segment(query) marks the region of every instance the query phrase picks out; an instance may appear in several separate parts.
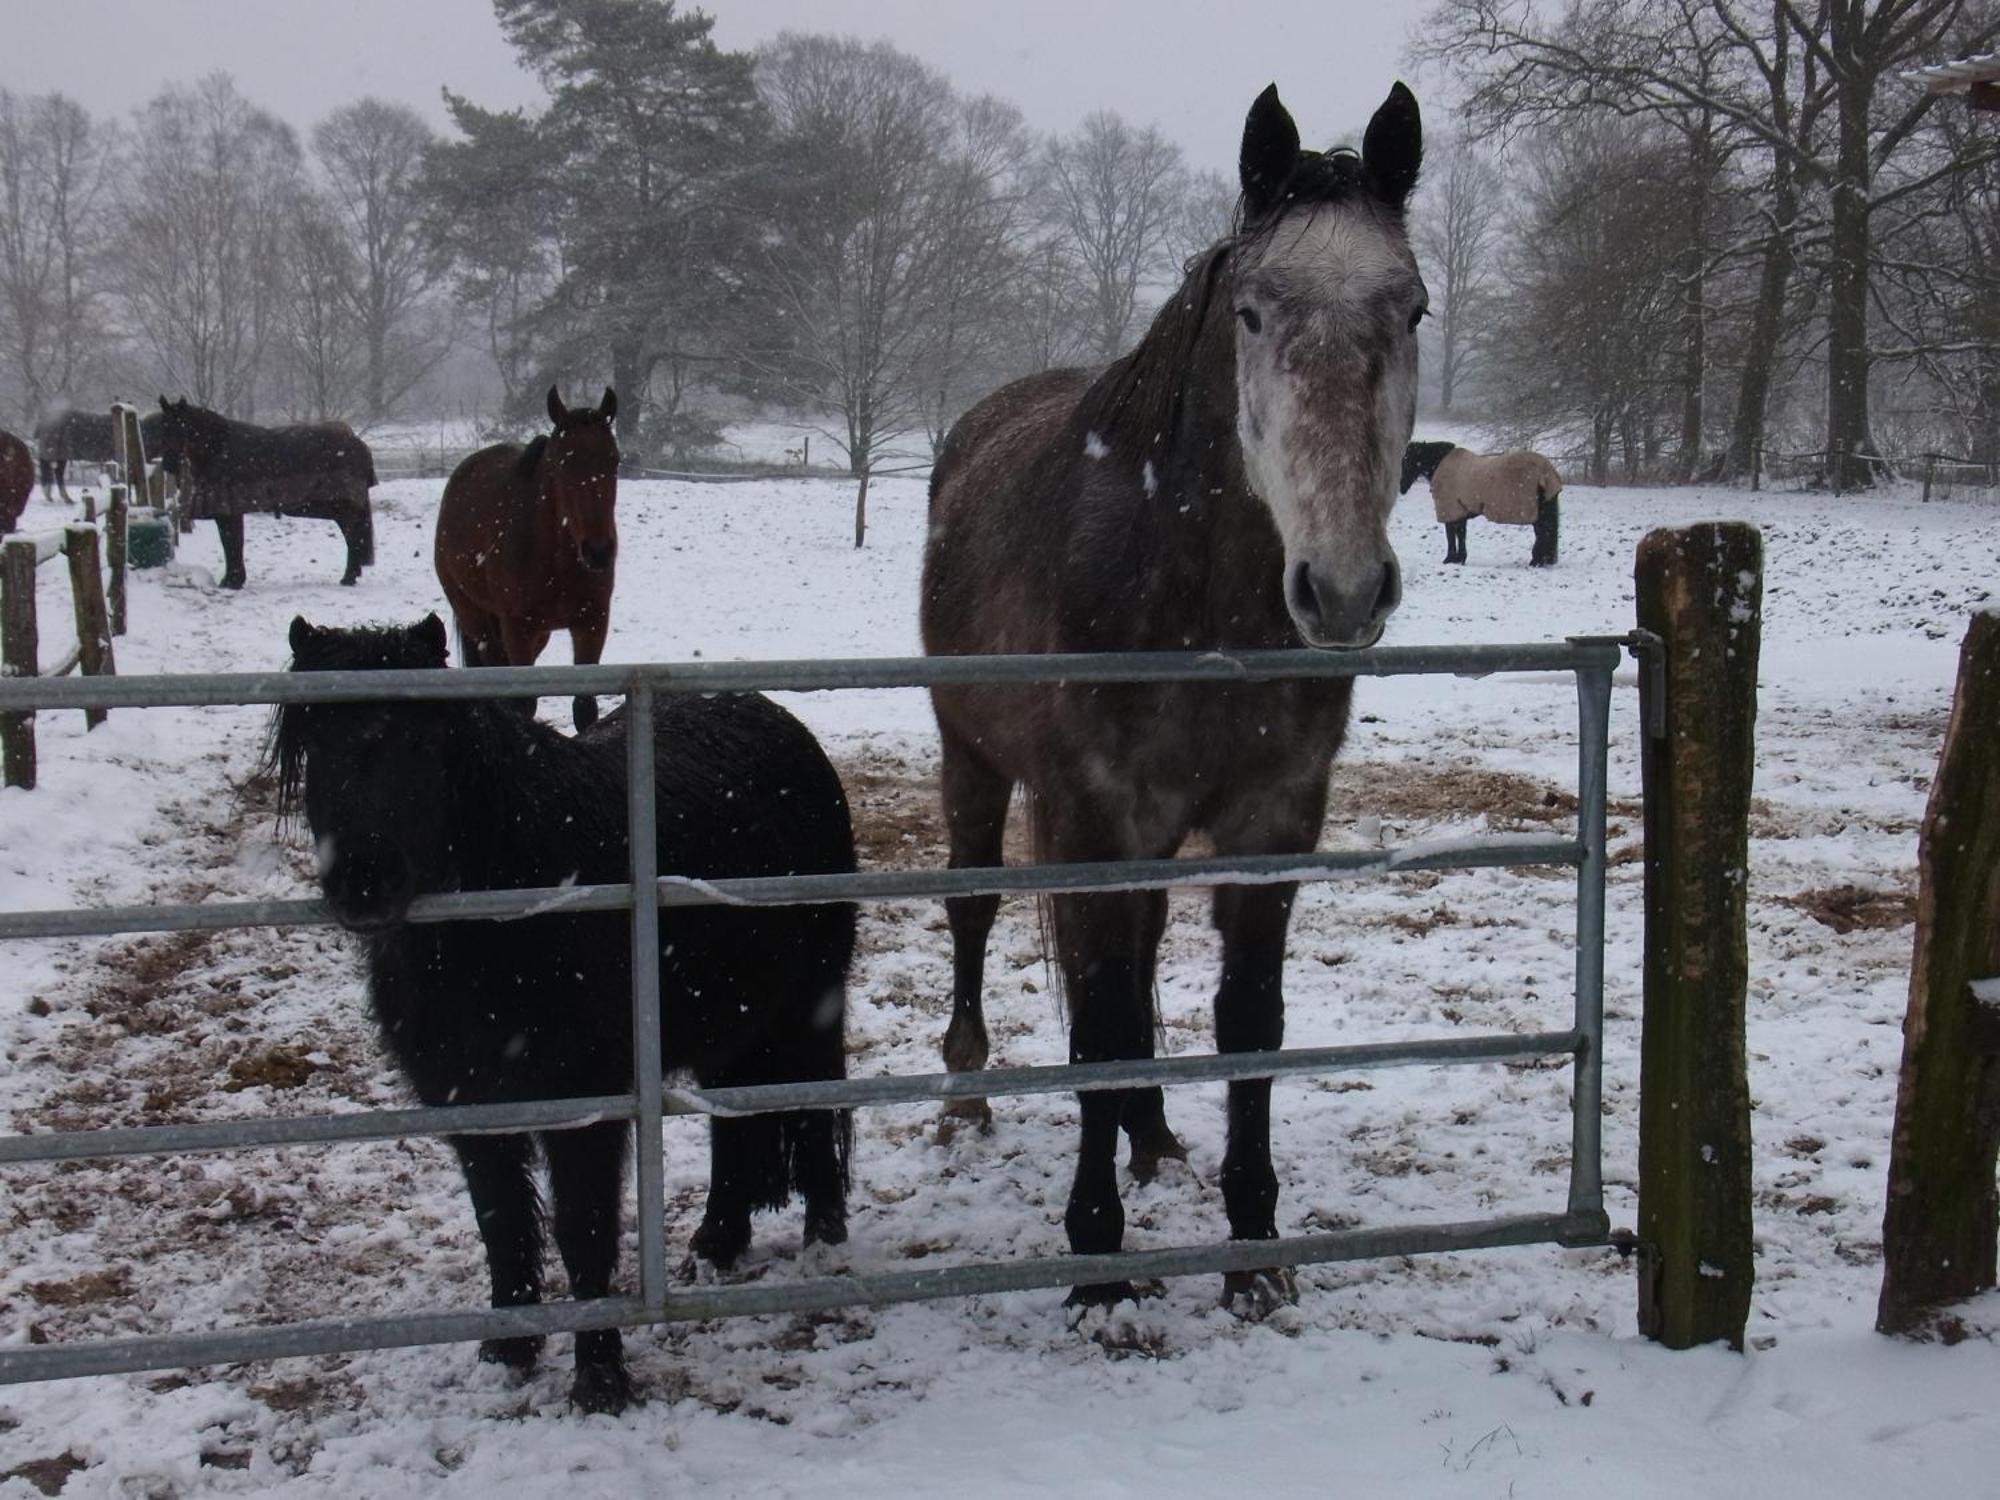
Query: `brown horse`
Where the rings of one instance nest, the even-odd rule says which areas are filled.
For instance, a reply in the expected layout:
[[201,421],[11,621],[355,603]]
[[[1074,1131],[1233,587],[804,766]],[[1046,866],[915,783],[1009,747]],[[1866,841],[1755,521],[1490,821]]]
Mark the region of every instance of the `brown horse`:
[[[1399,83],[1368,125],[1362,151],[1306,152],[1273,86],[1251,108],[1241,146],[1239,230],[1198,256],[1136,349],[1099,371],[1054,371],[1011,384],[977,404],[950,432],[933,475],[921,613],[925,649],[937,654],[1359,647],[1375,642],[1400,599],[1399,568],[1386,531],[1417,396],[1417,325],[1427,306],[1403,213],[1422,160],[1418,102]],[[1266,683],[935,687],[951,866],[997,866],[1012,787],[1026,786],[1038,858],[1064,861],[1170,857],[1199,829],[1221,854],[1287,854],[1315,849],[1349,712],[1351,679]],[[1153,1055],[1155,958],[1168,910],[1164,891],[1073,894],[1051,898],[1054,942],[1069,1005],[1072,1060],[1082,1063]],[[1215,1044],[1227,1053],[1282,1045],[1282,967],[1293,885],[1220,887],[1212,911],[1223,942]],[[1153,1089],[1082,1094],[1080,1147],[1065,1223],[1074,1252],[1115,1253],[1123,1240],[1114,1151],[1122,1123],[1142,1179],[1163,1156],[1184,1157]],[[1276,1237],[1277,1179],[1270,1160],[1270,1080],[1231,1083],[1221,1186],[1233,1238]],[[948,901],[956,974],[945,1061],[955,1071],[983,1067],[989,1050],[981,1009],[983,955],[998,898],[976,895]],[[1225,1297],[1255,1315],[1297,1295],[1289,1271],[1231,1272]],[[1071,1303],[1115,1301],[1129,1285],[1078,1286]]]
[[0,431],[0,534],[11,532],[18,526],[35,481],[35,459],[26,442],[11,433]]
[[[435,570],[454,615],[466,666],[532,665],[558,629],[569,630],[576,664],[598,663],[608,631],[617,549],[615,506],[619,452],[612,426],[617,407],[615,392],[607,386],[598,409],[567,409],[553,385],[546,400],[554,431],[528,443],[492,445],[463,459],[448,480],[436,518]],[[597,721],[596,699],[579,695],[574,701],[575,727],[582,729]]]

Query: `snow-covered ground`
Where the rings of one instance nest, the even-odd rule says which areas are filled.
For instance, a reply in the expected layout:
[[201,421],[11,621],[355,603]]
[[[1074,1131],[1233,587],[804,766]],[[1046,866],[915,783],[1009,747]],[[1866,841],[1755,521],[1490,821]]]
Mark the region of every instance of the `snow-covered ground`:
[[[1473,529],[1471,566],[1448,569],[1421,490],[1395,521],[1408,592],[1392,643],[1500,641],[1627,628],[1634,543],[1650,527],[1731,515],[1763,527],[1768,565],[1752,893],[1752,1075],[1758,1154],[1758,1281],[1747,1352],[1667,1353],[1636,1339],[1632,1273],[1609,1252],[1536,1248],[1306,1269],[1298,1309],[1252,1325],[1217,1308],[1215,1277],[1178,1281],[1099,1341],[1067,1329],[1059,1291],[640,1331],[627,1342],[648,1402],[615,1420],[570,1411],[566,1340],[517,1388],[462,1345],[0,1390],[0,1498],[66,1482],[66,1496],[294,1491],[335,1496],[705,1494],[720,1496],[1344,1494],[1482,1496],[1991,1494],[2000,1457],[1999,1356],[1989,1340],[1911,1348],[1872,1335],[1888,1130],[1908,967],[1915,839],[1967,616],[2000,580],[2000,511],[1992,504],[1576,488],[1566,494],[1561,566],[1530,572],[1526,530]],[[0,1173],[0,1339],[19,1342],[479,1303],[486,1278],[458,1173],[439,1142],[414,1142]],[[0,972],[0,1107],[11,1130],[334,1110],[406,1100],[369,1030],[354,956],[339,935],[317,931],[10,945]],[[869,546],[854,550],[846,484],[625,485],[614,660],[911,653],[924,492],[904,479],[871,490]],[[306,852],[275,837],[258,761],[264,715],[225,709],[118,713],[86,738],[78,715],[42,715],[40,790],[0,793],[0,908],[304,893]],[[1570,1003],[1570,881],[1522,871],[1313,887],[1301,900],[1287,972],[1291,1044],[1562,1025]],[[1493,1066],[1393,1071],[1278,1084],[1274,1136],[1286,1231],[1560,1208],[1567,1161],[1566,1071]],[[1566,679],[1363,681],[1328,838],[1339,845],[1567,825],[1575,762],[1573,693]],[[214,591],[220,551],[205,525],[170,572],[135,575],[123,672],[278,666],[288,621],[408,620],[442,604],[427,559],[435,480],[378,488],[379,564],[355,590],[338,588],[339,538],[327,524],[254,518],[246,591]],[[1058,1251],[1075,1124],[1071,1100],[1000,1101],[994,1131],[937,1143],[928,1109],[871,1110],[859,1119],[852,1241],[830,1263],[860,1269]],[[849,782],[869,867],[939,863],[932,725],[921,693],[867,693],[788,699],[826,739]],[[932,1071],[948,1007],[949,945],[938,906],[916,902],[866,911],[848,1021],[856,1073]],[[1625,671],[1614,706],[1605,1163],[1613,1224],[1633,1222],[1640,925],[1634,683]],[[1132,1246],[1220,1237],[1221,1091],[1197,1087],[1168,1099],[1193,1161],[1125,1194]],[[1004,907],[988,970],[997,1063],[1058,1062],[1065,1053],[1030,904]],[[1215,951],[1198,898],[1176,897],[1160,987],[1169,1050],[1208,1051]],[[699,1126],[669,1125],[669,1235],[691,1233],[705,1181]],[[760,1218],[748,1276],[800,1277],[797,1213]],[[61,519],[38,495],[25,525]],[[67,606],[48,575],[45,620]]]

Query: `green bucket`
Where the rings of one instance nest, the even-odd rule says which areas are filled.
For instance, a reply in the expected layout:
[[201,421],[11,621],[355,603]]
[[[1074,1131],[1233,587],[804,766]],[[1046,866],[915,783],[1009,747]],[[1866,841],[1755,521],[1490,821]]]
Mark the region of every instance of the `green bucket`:
[[174,538],[171,519],[149,508],[133,508],[127,515],[127,563],[136,570],[162,567],[172,560],[174,549]]

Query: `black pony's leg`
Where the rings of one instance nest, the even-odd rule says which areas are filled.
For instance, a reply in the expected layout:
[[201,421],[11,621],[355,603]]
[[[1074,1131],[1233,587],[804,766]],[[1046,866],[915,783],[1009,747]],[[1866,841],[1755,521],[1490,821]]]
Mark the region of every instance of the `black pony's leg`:
[[1457,561],[1456,551],[1457,545],[1454,523],[1447,522],[1443,524],[1447,546],[1446,554],[1443,560],[1447,565]]
[[[450,1142],[458,1155],[487,1257],[494,1308],[533,1305],[542,1301],[542,1218],[531,1170],[530,1138],[521,1134],[454,1136]],[[532,1366],[544,1342],[540,1335],[487,1339],[480,1346],[480,1358],[521,1371]]]
[[[620,1209],[628,1125],[621,1121],[546,1133],[540,1138],[550,1173],[553,1234],[575,1298],[586,1301],[609,1296],[619,1254]],[[582,1411],[619,1413],[635,1395],[625,1363],[620,1332],[616,1328],[579,1332],[575,1338],[575,1372],[571,1394],[574,1404]]]
[[227,589],[241,589],[247,581],[244,558],[244,518],[240,515],[217,516],[215,520],[224,555],[225,569],[220,585]]
[[[951,868],[984,868],[1002,865],[1005,822],[1013,784],[959,737],[948,731],[942,733],[941,790],[949,844],[948,863]],[[977,1072],[987,1065],[991,1047],[983,1015],[983,973],[986,950],[1000,899],[998,895],[951,897],[945,901],[953,948],[952,1014],[943,1043],[943,1058],[949,1072]],[[992,1110],[985,1099],[963,1099],[945,1105],[942,1133],[948,1136],[955,1120],[968,1120],[990,1126]]]
[[848,1237],[846,1200],[852,1121],[849,1111],[814,1110],[797,1112],[782,1118],[788,1154],[791,1160],[793,1181],[804,1200],[803,1243],[842,1244]]
[[[713,1117],[709,1120],[711,1167],[709,1188],[702,1221],[692,1239],[691,1252],[722,1270],[731,1268],[751,1244],[751,1212],[758,1206],[776,1206],[788,1197],[789,1185],[782,1121],[775,1114],[735,1118]],[[703,1087],[770,1080],[703,1075]]]

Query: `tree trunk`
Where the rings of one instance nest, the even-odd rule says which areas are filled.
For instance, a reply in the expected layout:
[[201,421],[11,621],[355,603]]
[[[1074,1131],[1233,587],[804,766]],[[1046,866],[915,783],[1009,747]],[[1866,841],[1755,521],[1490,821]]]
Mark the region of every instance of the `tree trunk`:
[[1797,195],[1790,160],[1781,153],[1775,165],[1772,197],[1773,227],[1765,250],[1732,424],[1726,476],[1739,481],[1757,470],[1757,450],[1763,447],[1771,383],[1783,332],[1783,316],[1796,263],[1793,237],[1797,211]]
[[1663,713],[1666,734],[1642,741],[1646,921],[1641,1066],[1638,1233],[1641,1257],[1640,1332],[1675,1349],[1722,1340],[1741,1349],[1753,1282],[1750,1113],[1746,1054],[1748,817],[1752,786],[1762,590],[1761,537],[1739,522],[1648,534],[1639,547],[1635,579],[1638,623],[1664,642],[1664,704],[1647,704],[1646,718]]
[[1994,1175],[2000,1151],[2000,881],[2000,615],[1975,614],[1962,647],[1956,697],[1920,838],[1918,914],[1903,1054],[1892,1138],[1883,1240],[1884,1272],[1876,1327],[1887,1334],[1924,1331],[1944,1305],[1994,1287],[2000,1215]]
[[1874,451],[1869,429],[1868,379],[1869,375],[1868,312],[1871,174],[1868,130],[1874,80],[1865,62],[1853,53],[1860,38],[1844,36],[1845,28],[1836,20],[1832,39],[1838,55],[1843,53],[1849,75],[1840,84],[1838,107],[1838,144],[1831,210],[1828,321],[1828,407],[1827,440],[1832,488],[1838,493],[1869,487],[1875,475],[1864,457]]

